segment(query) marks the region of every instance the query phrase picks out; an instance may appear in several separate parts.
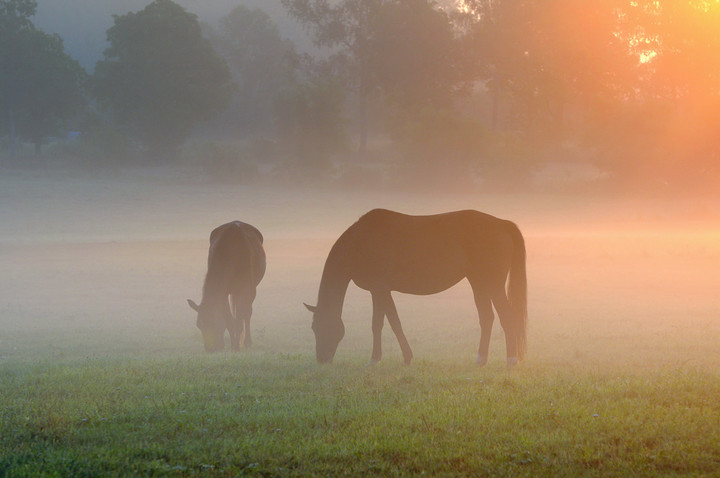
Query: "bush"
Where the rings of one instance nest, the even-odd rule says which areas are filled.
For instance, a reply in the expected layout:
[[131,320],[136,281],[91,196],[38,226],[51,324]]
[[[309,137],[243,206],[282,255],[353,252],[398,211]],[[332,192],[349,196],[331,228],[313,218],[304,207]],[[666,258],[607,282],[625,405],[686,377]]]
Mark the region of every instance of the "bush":
[[476,176],[478,168],[487,154],[487,134],[483,125],[477,120],[462,116],[450,110],[425,110],[415,117],[396,118],[392,130],[394,139],[400,155],[400,164],[396,174],[399,180],[408,184],[442,187],[455,187],[459,185],[470,185]]
[[138,148],[122,134],[107,124],[98,123],[75,138],[50,144],[46,150],[45,155],[58,157],[70,161],[76,161],[84,167],[99,168],[123,166],[138,159]]
[[210,180],[218,182],[247,182],[257,177],[258,173],[257,163],[247,159],[248,153],[236,145],[209,141],[193,142],[184,147],[180,155],[191,164],[199,168]]
[[290,163],[290,169],[295,173],[313,175],[320,171],[328,169],[331,155],[342,152],[346,145],[345,128],[345,121],[341,114],[345,96],[341,86],[331,80],[314,80],[300,85],[281,95],[276,104],[276,114],[281,143],[284,155]]

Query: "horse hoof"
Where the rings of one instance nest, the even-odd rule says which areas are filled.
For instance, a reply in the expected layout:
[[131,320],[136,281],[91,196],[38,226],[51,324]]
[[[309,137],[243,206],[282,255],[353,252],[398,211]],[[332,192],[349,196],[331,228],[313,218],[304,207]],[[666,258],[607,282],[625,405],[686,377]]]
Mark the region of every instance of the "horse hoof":
[[369,368],[370,367],[374,367],[378,362],[379,364],[379,360],[376,360],[374,359],[372,357],[368,363]]
[[515,357],[508,357],[507,360],[507,368],[510,369],[514,368],[518,363],[518,359]]
[[485,356],[478,355],[476,359],[476,365],[480,367],[486,365],[488,358]]

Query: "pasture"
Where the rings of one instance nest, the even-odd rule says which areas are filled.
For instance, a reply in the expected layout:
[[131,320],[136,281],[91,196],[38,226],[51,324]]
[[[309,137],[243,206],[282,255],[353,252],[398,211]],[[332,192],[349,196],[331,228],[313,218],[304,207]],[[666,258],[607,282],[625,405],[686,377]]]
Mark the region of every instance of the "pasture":
[[[623,476],[711,476],[720,470],[720,207],[717,201],[496,193],[432,195],[292,187],[220,185],[132,172],[113,178],[43,177],[40,173],[10,172],[0,178],[0,476],[340,476]],[[370,295],[350,284],[343,314],[347,333],[331,366],[316,365],[310,315],[301,302],[314,303],[325,258],[336,237],[361,215],[375,206],[416,214],[471,208],[516,221],[525,235],[528,254],[529,318],[527,359],[513,371],[506,370],[504,337],[499,322],[495,322],[487,367],[473,365],[481,332],[467,281],[434,296],[395,295],[400,318],[415,356],[412,366],[404,367],[398,344],[387,325],[383,335],[383,361],[368,368],[372,343]],[[198,300],[206,267],[208,236],[211,228],[235,218],[255,225],[264,233],[268,267],[254,306],[252,350],[206,355],[186,298]]]

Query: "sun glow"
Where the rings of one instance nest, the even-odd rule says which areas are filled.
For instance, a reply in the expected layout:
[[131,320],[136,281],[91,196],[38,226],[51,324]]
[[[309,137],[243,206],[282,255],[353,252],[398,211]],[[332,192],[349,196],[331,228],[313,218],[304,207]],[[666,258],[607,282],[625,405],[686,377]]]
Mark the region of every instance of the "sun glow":
[[641,52],[639,55],[639,59],[641,63],[645,64],[650,62],[655,58],[657,57],[657,52],[653,51],[644,51],[646,52]]

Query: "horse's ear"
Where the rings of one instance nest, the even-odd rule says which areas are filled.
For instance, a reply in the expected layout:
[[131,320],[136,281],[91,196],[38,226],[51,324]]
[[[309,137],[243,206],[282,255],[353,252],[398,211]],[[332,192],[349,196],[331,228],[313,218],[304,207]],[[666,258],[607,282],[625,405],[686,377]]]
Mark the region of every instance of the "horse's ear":
[[315,313],[317,311],[317,307],[315,306],[308,305],[307,303],[303,303],[304,305],[310,312]]
[[197,312],[199,312],[199,307],[193,300],[187,299],[188,304],[191,308]]

